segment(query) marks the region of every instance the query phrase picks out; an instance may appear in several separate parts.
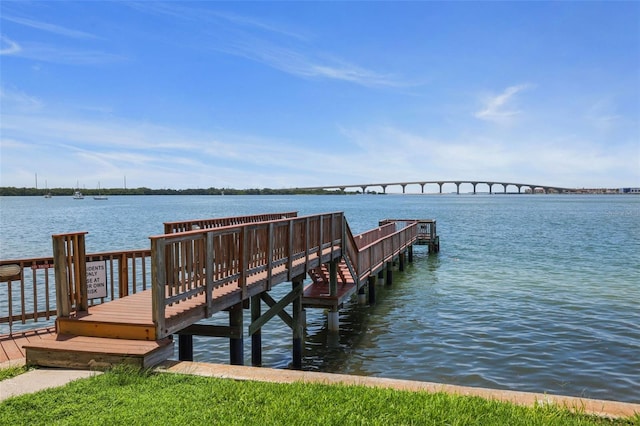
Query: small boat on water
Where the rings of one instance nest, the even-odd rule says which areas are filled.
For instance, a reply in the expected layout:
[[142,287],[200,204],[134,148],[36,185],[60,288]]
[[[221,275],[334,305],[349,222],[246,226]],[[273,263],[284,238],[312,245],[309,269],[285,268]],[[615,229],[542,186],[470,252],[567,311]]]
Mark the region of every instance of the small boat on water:
[[52,194],[51,193],[48,189],[48,185],[46,181],[45,182],[45,191],[44,198],[52,198]]
[[74,192],[73,197],[74,200],[77,200],[84,199],[84,195],[80,192],[79,187],[79,182],[77,182],[76,189]]
[[106,200],[109,198],[105,195],[102,195],[100,189],[100,183],[98,183],[98,195],[96,195],[92,198],[95,200]]

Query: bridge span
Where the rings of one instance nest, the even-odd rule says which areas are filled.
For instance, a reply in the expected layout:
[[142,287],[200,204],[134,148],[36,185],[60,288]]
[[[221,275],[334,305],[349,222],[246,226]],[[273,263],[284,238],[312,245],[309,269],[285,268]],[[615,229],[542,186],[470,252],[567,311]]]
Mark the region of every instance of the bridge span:
[[538,192],[551,193],[573,193],[577,191],[576,189],[545,185],[522,183],[476,180],[478,181],[464,180],[440,180],[438,181],[413,181],[401,182],[379,183],[360,184],[344,185],[333,185],[295,188],[301,190],[333,190],[337,189],[344,191],[349,188],[357,188],[362,190],[362,193],[366,193],[368,188],[377,187],[382,187],[382,192],[386,194],[387,187],[394,186],[402,186],[402,194],[406,193],[406,187],[410,185],[420,185],[421,189],[421,193],[424,193],[425,186],[429,184],[437,184],[439,187],[439,193],[442,193],[443,185],[448,184],[456,184],[456,193],[460,194],[460,185],[465,184],[471,184],[473,187],[473,194],[477,194],[477,184],[488,185],[489,194],[493,194],[493,185],[502,185],[505,194],[509,186],[517,188],[518,194],[522,193],[522,188],[529,188],[531,194]]

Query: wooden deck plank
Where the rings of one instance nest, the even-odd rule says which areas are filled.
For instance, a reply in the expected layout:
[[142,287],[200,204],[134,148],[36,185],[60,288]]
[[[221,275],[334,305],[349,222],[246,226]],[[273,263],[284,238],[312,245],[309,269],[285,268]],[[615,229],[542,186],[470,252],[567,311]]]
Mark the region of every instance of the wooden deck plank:
[[0,363],[20,359],[25,357],[25,353],[22,347],[25,344],[38,341],[50,335],[55,332],[55,328],[51,327],[38,329],[15,333],[12,335],[4,335],[0,336]]
[[73,336],[56,334],[49,339],[42,339],[38,342],[25,345],[27,365],[36,365],[54,367],[94,369],[104,369],[116,364],[132,364],[146,369],[172,357],[174,343],[170,337],[156,341],[149,341],[101,338],[81,336]]

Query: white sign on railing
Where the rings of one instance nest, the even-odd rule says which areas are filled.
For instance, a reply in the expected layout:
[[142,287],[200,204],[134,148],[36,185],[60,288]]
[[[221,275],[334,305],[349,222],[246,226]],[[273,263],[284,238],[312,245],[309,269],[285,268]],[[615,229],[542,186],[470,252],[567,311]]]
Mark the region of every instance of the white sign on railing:
[[87,295],[88,299],[107,297],[106,261],[95,261],[93,262],[86,262]]

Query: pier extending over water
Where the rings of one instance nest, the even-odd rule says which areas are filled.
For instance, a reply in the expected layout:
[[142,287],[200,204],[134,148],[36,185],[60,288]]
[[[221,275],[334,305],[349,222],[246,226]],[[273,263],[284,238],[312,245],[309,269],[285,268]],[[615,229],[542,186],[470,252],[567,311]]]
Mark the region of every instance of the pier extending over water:
[[[190,360],[193,356],[193,335],[224,337],[229,339],[231,364],[243,364],[244,310],[250,308],[251,318],[248,333],[251,337],[252,365],[261,365],[261,327],[277,315],[293,330],[293,368],[301,368],[304,309],[318,307],[328,310],[328,325],[331,330],[338,331],[338,311],[357,291],[360,300],[375,303],[375,278],[384,277],[385,283],[392,284],[394,262],[401,272],[406,262],[413,261],[413,244],[427,244],[432,252],[439,251],[439,241],[433,220],[383,220],[375,229],[353,236],[342,212],[298,217],[295,212],[166,223],[164,234],[151,237],[151,250],[85,254],[85,232],[53,235],[53,258],[0,261],[0,280],[6,283],[9,312],[0,321],[9,324],[10,333],[1,339],[3,348],[16,343],[12,336],[12,324],[56,317],[56,330],[50,337],[29,338],[25,333],[17,332],[29,364],[45,366],[99,368],[126,361],[147,368],[173,356],[173,334],[179,335],[179,359]],[[106,293],[94,296],[87,268],[97,266],[105,271],[103,280]],[[229,313],[229,326],[212,325],[199,322],[222,310]],[[277,302],[269,294],[270,289],[285,282],[291,282],[291,291]],[[51,295],[51,269],[55,280],[54,306]],[[290,305],[294,314],[290,315],[283,309]],[[34,295],[29,303],[27,296],[32,290]],[[311,282],[304,286],[307,275]],[[30,287],[28,272],[32,274]]]

